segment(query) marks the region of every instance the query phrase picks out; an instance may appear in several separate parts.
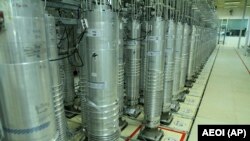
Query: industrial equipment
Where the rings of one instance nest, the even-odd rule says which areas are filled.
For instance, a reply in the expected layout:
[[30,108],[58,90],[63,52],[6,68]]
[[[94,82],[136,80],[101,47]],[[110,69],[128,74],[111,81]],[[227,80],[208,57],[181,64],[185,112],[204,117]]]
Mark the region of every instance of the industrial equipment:
[[119,115],[119,109],[117,91],[117,81],[116,77],[117,71],[117,54],[118,42],[114,39],[117,39],[117,30],[114,19],[117,19],[118,14],[114,12],[111,5],[108,0],[103,0],[99,1],[93,0],[89,0],[86,4],[86,11],[84,14],[88,22],[89,27],[86,34],[86,56],[87,64],[88,72],[87,70],[88,75],[87,79],[88,83],[88,91],[86,94],[86,102],[84,112],[86,118],[87,124],[86,128],[87,132],[87,136],[89,141],[115,141],[119,139],[120,133],[119,125],[118,121]]
[[28,0],[24,1],[18,0],[1,0],[0,8],[4,16],[4,27],[0,33],[0,70],[1,74],[0,81],[1,90],[0,107],[1,118],[5,137],[3,140],[8,141],[55,141],[58,137],[56,130],[56,123],[52,98],[50,73],[49,72],[49,62],[48,49],[46,46],[46,37],[44,15],[44,9],[42,1],[38,0]]
[[118,46],[117,51],[118,71],[117,69],[118,74],[117,75],[118,79],[117,84],[117,91],[119,103],[119,125],[121,130],[125,128],[128,124],[123,118],[122,116],[124,115],[124,97],[125,93],[124,86],[124,51],[124,39],[123,41],[124,33],[124,25],[120,17],[119,16],[116,22],[117,29],[116,29],[117,34],[117,38]]
[[180,99],[184,100],[185,96],[183,96],[189,92],[188,89],[185,88],[185,84],[187,76],[188,68],[188,59],[190,50],[190,46],[191,42],[190,43],[191,37],[191,31],[190,27],[191,21],[190,16],[191,18],[192,3],[189,1],[185,0],[184,2],[184,6],[185,5],[183,14],[184,14],[183,18],[184,24],[183,43],[182,48],[181,61],[181,65],[180,82],[180,86],[181,94],[182,94]]
[[[130,123],[126,121],[134,120],[141,122],[142,126],[138,136],[138,140],[160,141],[164,135],[159,126],[168,126],[173,119],[172,112],[177,112],[180,107],[179,103],[184,101],[189,89],[198,77],[206,62],[216,46],[216,37],[217,31],[214,12],[213,1],[201,0],[24,0],[0,0],[0,125],[0,140],[7,141],[66,141],[70,140],[109,141],[117,141],[121,138],[120,133]],[[76,127],[66,124],[75,121]],[[145,119],[140,121],[139,116]],[[73,71],[77,72],[75,77]]]
[[126,33],[125,54],[125,80],[126,104],[125,113],[130,116],[134,117],[138,117],[141,112],[141,110],[138,105],[139,101],[139,97],[140,73],[140,66],[141,60],[140,56],[141,40],[143,39],[141,35],[141,24],[139,20],[140,14],[140,4],[137,3],[140,1],[132,0],[128,3],[126,4],[131,6],[129,8],[128,6],[129,12],[127,15],[129,15],[128,22],[126,26],[126,31],[123,31]]
[[163,136],[163,131],[157,128],[160,124],[160,120],[162,112],[163,100],[163,90],[164,72],[163,74],[164,68],[164,64],[165,60],[164,60],[165,30],[165,22],[163,18],[163,9],[162,7],[163,1],[158,1],[154,3],[150,2],[146,4],[148,7],[152,6],[153,8],[148,11],[155,10],[153,15],[148,15],[149,24],[152,28],[150,32],[148,33],[146,38],[147,42],[147,46],[145,55],[146,63],[146,70],[145,68],[146,73],[145,78],[146,76],[144,99],[144,115],[145,125],[143,129],[139,134],[138,138],[142,140],[149,140],[160,141]]

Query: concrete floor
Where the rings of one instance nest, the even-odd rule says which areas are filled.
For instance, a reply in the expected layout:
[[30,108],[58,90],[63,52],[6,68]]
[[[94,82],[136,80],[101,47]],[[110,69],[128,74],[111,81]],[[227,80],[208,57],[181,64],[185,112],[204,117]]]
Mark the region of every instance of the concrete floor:
[[[249,70],[247,70],[243,63],[244,62],[249,69],[250,67],[250,57],[245,57],[241,50],[233,48],[221,46],[216,60],[206,89],[201,104],[188,140],[191,141],[197,141],[197,125],[200,124],[250,124],[250,79]],[[242,59],[241,61],[240,56]]]

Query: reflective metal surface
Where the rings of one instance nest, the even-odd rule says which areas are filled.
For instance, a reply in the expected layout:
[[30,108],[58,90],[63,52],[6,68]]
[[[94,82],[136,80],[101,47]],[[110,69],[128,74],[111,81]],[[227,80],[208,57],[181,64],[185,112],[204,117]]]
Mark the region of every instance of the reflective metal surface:
[[125,69],[126,77],[125,81],[126,95],[126,105],[129,107],[126,109],[126,113],[133,116],[134,115],[136,115],[138,108],[139,89],[140,77],[140,44],[141,30],[141,26],[138,20],[132,20],[128,25],[129,29],[130,27],[129,31],[128,40],[125,45],[125,65],[126,63]]
[[178,22],[176,28],[176,35],[175,52],[175,61],[174,74],[173,91],[173,95],[172,100],[174,101],[178,100],[180,91],[180,81],[181,65],[181,56],[182,52],[183,38],[183,32],[184,32],[182,23],[180,22]]
[[171,109],[171,104],[173,92],[174,71],[175,55],[175,39],[176,25],[173,20],[169,20],[168,23],[168,31],[166,35],[165,53],[165,64],[164,73],[165,77],[164,82],[164,93],[163,112],[169,112]]
[[182,51],[181,58],[182,58],[181,62],[181,66],[180,83],[180,90],[183,91],[184,91],[185,84],[187,75],[188,65],[188,59],[189,55],[190,45],[191,41],[190,43],[191,38],[190,33],[190,26],[188,24],[184,24],[184,31]]
[[38,0],[28,0],[24,1],[20,0],[1,0],[0,9],[4,11],[5,17],[4,29],[0,33],[0,75],[0,94],[0,112],[5,136],[4,141],[52,141],[56,140],[56,128],[53,106],[50,75],[49,74],[49,64],[46,43],[44,13],[42,1]]
[[163,72],[164,68],[164,59],[165,27],[165,21],[160,17],[155,17],[157,18],[153,18],[150,24],[152,25],[152,29],[151,33],[147,36],[147,40],[148,46],[146,57],[147,66],[146,73],[146,85],[144,99],[145,99],[144,106],[144,114],[146,122],[146,127],[153,128],[157,128],[160,124],[160,117],[162,112],[163,96],[163,82],[164,76]]
[[86,111],[88,139],[90,141],[115,141],[119,139],[120,133],[119,124],[118,126],[119,109],[117,93],[117,81],[116,77],[117,71],[117,42],[113,39],[116,39],[116,30],[115,26],[114,19],[116,19],[117,14],[111,11],[109,7],[105,5],[96,5],[92,10],[86,12],[86,17],[88,21],[89,25],[86,36],[86,54],[88,70],[88,92],[86,96]]

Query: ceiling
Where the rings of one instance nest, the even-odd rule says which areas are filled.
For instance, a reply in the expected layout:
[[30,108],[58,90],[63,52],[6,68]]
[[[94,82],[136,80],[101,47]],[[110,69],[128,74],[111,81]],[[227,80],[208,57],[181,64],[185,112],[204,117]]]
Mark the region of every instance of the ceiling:
[[[215,4],[217,8],[238,8],[236,7],[240,8],[243,8],[245,3],[245,0],[215,0]],[[247,7],[250,7],[250,0],[246,0],[248,1],[247,3]]]

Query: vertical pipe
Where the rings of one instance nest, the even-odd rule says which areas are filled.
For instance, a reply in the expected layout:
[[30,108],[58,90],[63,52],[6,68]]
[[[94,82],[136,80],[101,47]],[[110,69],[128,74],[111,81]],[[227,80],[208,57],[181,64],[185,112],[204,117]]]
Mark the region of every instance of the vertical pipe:
[[53,105],[51,87],[51,82],[49,69],[48,50],[46,46],[46,39],[43,2],[39,0],[27,0],[23,1],[19,0],[0,0],[0,9],[3,10],[4,18],[4,29],[0,33],[0,75],[0,112],[5,136],[3,140],[8,141],[53,141],[57,140],[55,117],[53,109]]

